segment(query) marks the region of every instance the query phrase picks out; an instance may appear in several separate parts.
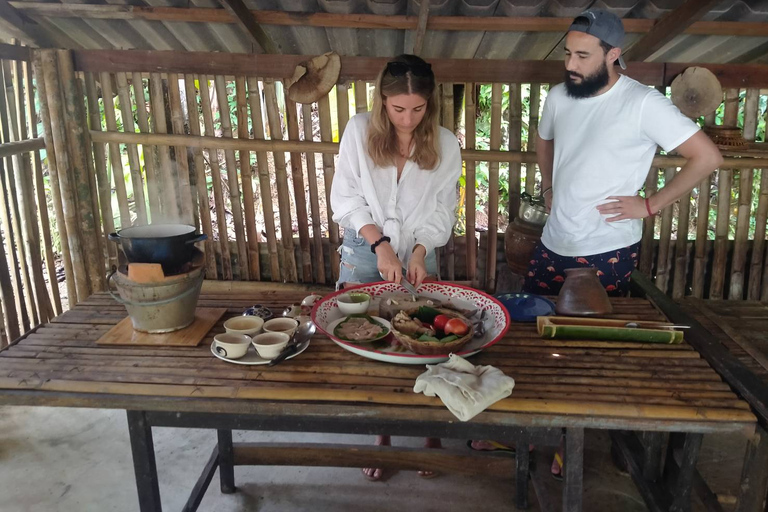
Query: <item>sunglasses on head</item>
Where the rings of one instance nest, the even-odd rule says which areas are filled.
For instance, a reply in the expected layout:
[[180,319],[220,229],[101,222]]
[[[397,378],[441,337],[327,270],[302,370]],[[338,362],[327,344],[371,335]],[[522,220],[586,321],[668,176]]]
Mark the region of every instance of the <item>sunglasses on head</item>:
[[399,61],[394,61],[387,64],[387,72],[392,76],[397,77],[405,75],[409,70],[414,76],[423,77],[431,77],[432,75],[431,64],[427,63],[417,63],[411,64]]

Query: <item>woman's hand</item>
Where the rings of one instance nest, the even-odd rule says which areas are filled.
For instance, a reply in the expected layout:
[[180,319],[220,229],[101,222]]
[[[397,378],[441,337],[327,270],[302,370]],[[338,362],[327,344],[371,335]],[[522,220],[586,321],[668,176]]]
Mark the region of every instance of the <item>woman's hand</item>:
[[421,285],[427,274],[425,262],[426,249],[421,245],[416,245],[409,261],[406,279],[410,282],[417,288]]
[[388,242],[383,242],[378,246],[376,247],[377,263],[378,270],[386,281],[398,283],[402,280],[402,264],[401,262]]

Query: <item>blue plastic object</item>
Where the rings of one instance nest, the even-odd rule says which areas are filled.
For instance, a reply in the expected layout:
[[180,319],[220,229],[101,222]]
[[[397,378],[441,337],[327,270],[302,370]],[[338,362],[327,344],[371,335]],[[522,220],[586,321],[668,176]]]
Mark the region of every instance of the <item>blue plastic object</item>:
[[552,315],[555,310],[554,303],[544,297],[532,294],[522,293],[510,293],[497,295],[495,296],[504,306],[508,311],[512,320],[519,322],[535,322],[538,316],[545,316]]

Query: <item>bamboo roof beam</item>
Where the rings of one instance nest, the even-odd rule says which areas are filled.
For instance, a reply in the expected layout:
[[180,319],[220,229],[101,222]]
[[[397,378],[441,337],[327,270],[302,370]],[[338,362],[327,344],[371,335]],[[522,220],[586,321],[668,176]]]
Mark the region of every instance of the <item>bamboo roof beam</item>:
[[243,28],[255,44],[256,43],[265,53],[272,54],[277,54],[281,53],[278,47],[260,25],[251,11],[250,11],[242,0],[220,0],[225,9],[233,16],[237,24]]
[[422,52],[425,34],[426,32],[429,13],[430,0],[421,0],[420,8],[416,30],[414,35],[412,53],[414,55],[420,55]]

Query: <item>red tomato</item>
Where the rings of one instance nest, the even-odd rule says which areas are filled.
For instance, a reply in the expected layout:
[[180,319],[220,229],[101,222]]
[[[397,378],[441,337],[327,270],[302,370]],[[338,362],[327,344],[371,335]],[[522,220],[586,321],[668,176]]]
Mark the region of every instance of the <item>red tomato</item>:
[[440,314],[435,317],[433,323],[434,329],[441,331],[445,331],[445,327],[447,323],[451,318],[446,315]]
[[466,335],[469,330],[469,326],[459,319],[457,318],[451,318],[446,324],[444,330],[445,334],[454,334],[460,336]]

